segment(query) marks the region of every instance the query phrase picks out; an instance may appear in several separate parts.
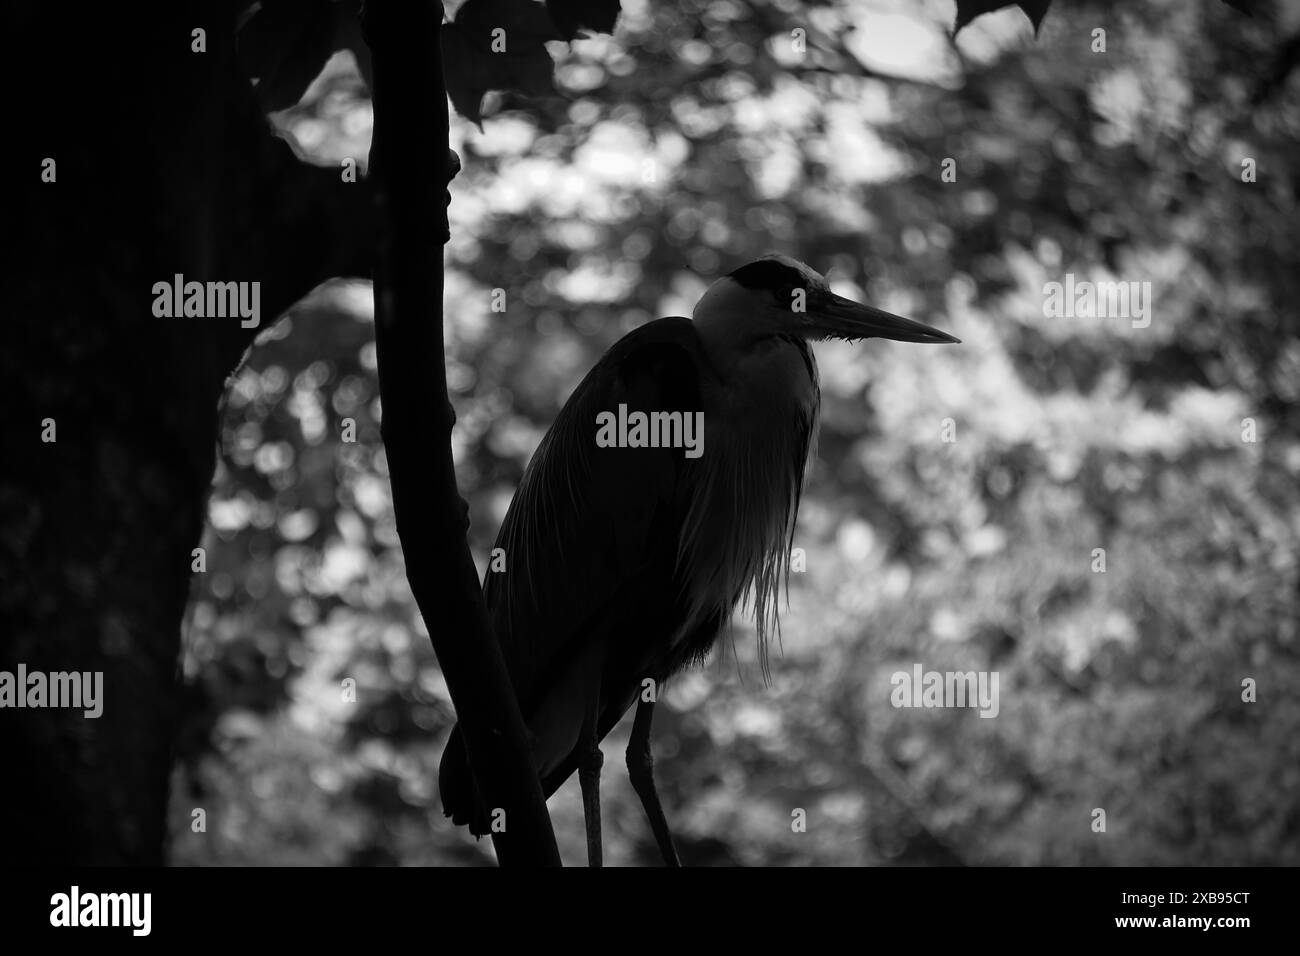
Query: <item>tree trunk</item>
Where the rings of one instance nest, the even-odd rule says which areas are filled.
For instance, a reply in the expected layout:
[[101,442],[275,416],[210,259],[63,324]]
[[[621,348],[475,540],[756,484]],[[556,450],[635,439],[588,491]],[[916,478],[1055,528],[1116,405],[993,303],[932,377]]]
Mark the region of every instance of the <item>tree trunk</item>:
[[[214,464],[218,398],[253,335],[319,282],[333,275],[365,274],[370,256],[366,185],[341,183],[338,171],[303,166],[269,128],[234,59],[235,4],[208,2],[147,5],[7,4],[1,16],[12,90],[4,162],[6,338],[0,368],[7,393],[0,472],[0,670],[103,672],[102,716],[88,719],[80,709],[0,709],[0,828],[0,861],[11,863],[157,864],[164,860],[167,789],[180,689],[177,668],[180,628]],[[152,287],[180,273],[188,280],[261,282],[261,324],[243,329],[239,318],[157,318]],[[41,181],[45,159],[54,160],[54,182]],[[194,29],[204,29],[205,52],[195,52]],[[55,442],[42,441],[45,420],[53,420]]]

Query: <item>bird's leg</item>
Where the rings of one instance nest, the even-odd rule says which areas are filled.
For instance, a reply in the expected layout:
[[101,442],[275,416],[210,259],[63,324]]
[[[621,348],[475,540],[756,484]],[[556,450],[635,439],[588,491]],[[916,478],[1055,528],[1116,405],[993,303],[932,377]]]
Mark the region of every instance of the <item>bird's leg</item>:
[[655,786],[653,776],[653,759],[650,746],[650,735],[654,703],[641,699],[638,704],[626,754],[627,765],[631,782],[642,804],[666,866],[675,867],[681,866],[673,841]]
[[602,867],[602,845],[599,794],[599,785],[603,756],[599,746],[597,726],[599,694],[594,694],[582,727],[579,745],[582,749],[578,770],[583,802],[584,818],[587,842],[588,862],[590,867]]

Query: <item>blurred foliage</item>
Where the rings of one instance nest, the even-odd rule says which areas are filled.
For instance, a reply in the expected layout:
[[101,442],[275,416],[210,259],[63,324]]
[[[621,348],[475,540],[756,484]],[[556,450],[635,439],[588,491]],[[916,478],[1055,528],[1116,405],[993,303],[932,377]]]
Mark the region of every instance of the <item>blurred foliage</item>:
[[[1296,620],[1300,618],[1300,338],[1297,79],[1256,96],[1283,38],[1300,29],[1294,6],[1245,18],[1218,2],[1056,5],[1038,37],[1015,7],[979,19],[951,42],[952,3],[638,2],[625,3],[617,35],[553,46],[561,98],[529,103],[490,93],[484,130],[453,124],[465,170],[454,184],[447,282],[448,373],[458,413],[456,452],[480,567],[528,457],[572,387],[620,334],[658,315],[686,313],[713,275],[774,249],[826,270],[838,291],[951,330],[966,344],[942,349],[883,343],[819,345],[825,419],[797,534],[808,570],[794,576],[771,686],[757,676],[752,629],[740,616],[710,665],[675,680],[655,721],[659,781],[686,863],[1199,864],[1300,862],[1300,710]],[[196,575],[184,666],[191,697],[173,803],[176,863],[487,863],[492,849],[447,825],[436,794],[436,764],[454,712],[403,575],[381,443],[368,284],[327,286],[265,334],[230,387],[207,536],[208,574]],[[362,83],[343,55],[278,122],[319,160],[366,155],[370,112]],[[1116,319],[1043,318],[1043,284],[1064,277],[1152,282],[1156,302],[1149,329]],[[1001,713],[892,708],[889,676],[918,662],[933,670],[997,670]],[[607,738],[604,809],[609,862],[657,862],[642,812],[621,769],[627,722]],[[550,803],[565,859],[583,860],[581,806],[573,780]],[[1258,703],[1240,701],[1245,677],[1258,680]],[[207,833],[191,832],[192,808],[206,808]],[[791,832],[792,809],[808,811],[808,832]],[[1108,833],[1091,832],[1094,807],[1107,810]],[[1257,161],[1258,182],[1241,182],[1242,158]],[[940,181],[943,158],[957,159],[957,182]],[[1107,30],[1108,53],[1090,51],[1095,27]],[[1259,442],[1241,441],[1245,417],[1258,421]],[[1106,548],[1107,573],[1092,573],[1093,548]],[[340,441],[344,418],[356,420],[356,443]],[[939,441],[945,418],[955,421],[957,442]],[[807,53],[795,52],[792,30],[806,30]],[[344,679],[356,680],[356,704],[343,701]]]

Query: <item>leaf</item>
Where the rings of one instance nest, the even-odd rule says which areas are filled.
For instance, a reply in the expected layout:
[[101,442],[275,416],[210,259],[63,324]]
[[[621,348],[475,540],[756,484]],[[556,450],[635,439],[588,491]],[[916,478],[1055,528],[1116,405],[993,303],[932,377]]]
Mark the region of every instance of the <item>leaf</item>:
[[296,105],[335,50],[335,4],[329,0],[261,0],[250,17],[241,26],[237,34],[238,55],[246,75],[257,79],[257,92],[268,110],[282,110]]
[[506,30],[507,45],[513,45],[513,41],[522,38],[525,42],[555,40],[562,39],[544,6],[534,0],[467,0],[457,11],[454,22],[457,26],[488,38],[484,42],[485,49],[490,46],[492,30],[498,28]]
[[604,33],[612,33],[620,10],[620,0],[546,0],[546,8],[554,22],[565,39],[572,40],[584,29]]
[[483,95],[491,90],[514,90],[529,96],[546,96],[554,93],[553,64],[544,42],[562,39],[542,4],[528,0],[468,0],[458,11],[454,21],[443,26],[441,30],[444,70],[448,93],[457,112],[481,127]]
[[1016,3],[1011,0],[957,0],[957,16],[954,28],[954,35],[980,15],[1014,5],[1019,6],[1028,16],[1037,34],[1052,0],[1020,0]]

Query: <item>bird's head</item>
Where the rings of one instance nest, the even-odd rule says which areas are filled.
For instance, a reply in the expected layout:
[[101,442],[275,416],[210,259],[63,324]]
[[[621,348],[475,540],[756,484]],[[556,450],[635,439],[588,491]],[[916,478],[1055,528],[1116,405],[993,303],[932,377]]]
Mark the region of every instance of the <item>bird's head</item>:
[[851,300],[832,292],[826,279],[808,265],[783,255],[769,255],[747,264],[714,282],[693,310],[693,319],[703,339],[715,349],[746,349],[769,337],[790,336],[818,340],[833,338],[856,340],[875,337],[910,342],[935,343],[956,343],[961,340],[932,327]]

